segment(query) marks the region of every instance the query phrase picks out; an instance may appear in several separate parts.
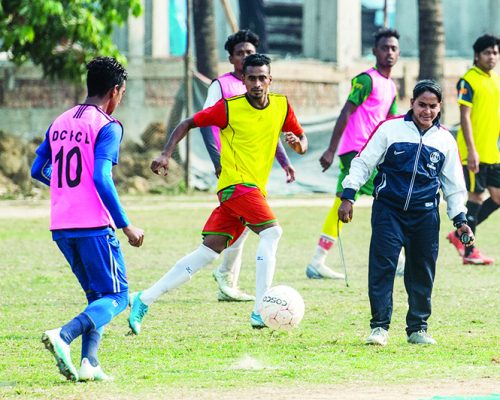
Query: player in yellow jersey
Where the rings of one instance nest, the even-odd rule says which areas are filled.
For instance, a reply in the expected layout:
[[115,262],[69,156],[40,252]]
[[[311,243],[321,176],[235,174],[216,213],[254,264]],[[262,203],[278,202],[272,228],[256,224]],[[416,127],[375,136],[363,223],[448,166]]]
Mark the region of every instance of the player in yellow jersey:
[[[467,217],[468,223],[475,234],[476,227],[492,214],[500,206],[500,152],[497,144],[500,133],[500,76],[494,71],[499,59],[500,38],[487,34],[478,38],[473,46],[474,52],[474,64],[460,80],[457,84],[461,126],[458,132],[457,139],[459,150],[461,156],[468,193],[468,200],[466,205],[468,210]],[[463,260],[463,264],[488,265],[495,261],[483,254],[474,246],[464,247],[457,236],[455,231],[448,233],[447,238],[457,249]],[[485,200],[486,190],[490,196]]]
[[272,166],[280,133],[285,131],[285,141],[296,153],[303,154],[307,149],[307,139],[286,97],[268,92],[272,79],[270,72],[270,60],[267,56],[257,53],[245,57],[243,69],[243,81],[247,90],[246,94],[219,101],[214,105],[181,122],[173,131],[161,155],[152,162],[151,169],[157,174],[166,174],[171,156],[177,144],[193,127],[216,126],[220,127],[221,151],[221,172],[217,188],[220,205],[213,211],[202,230],[203,242],[196,250],[181,259],[159,280],[151,287],[133,296],[129,324],[133,333],[138,334],[141,328],[142,320],[150,305],[164,293],[172,290],[191,279],[192,275],[215,260],[225,248],[239,238],[247,226],[260,237],[256,258],[256,299],[250,319],[251,327],[260,329],[265,326],[258,312],[263,295],[272,283],[276,261],[276,251],[282,232],[276,217],[266,201],[266,186]]

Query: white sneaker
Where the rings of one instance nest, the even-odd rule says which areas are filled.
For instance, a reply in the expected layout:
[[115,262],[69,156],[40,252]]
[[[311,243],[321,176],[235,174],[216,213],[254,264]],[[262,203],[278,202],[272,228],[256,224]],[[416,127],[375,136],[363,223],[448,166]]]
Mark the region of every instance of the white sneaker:
[[219,288],[218,301],[237,301],[239,302],[254,301],[255,297],[242,291],[237,287],[233,287],[232,277],[230,273],[221,273],[217,268],[213,272],[213,276]]
[[417,332],[414,332],[407,338],[407,342],[413,344],[417,344],[432,345],[437,344],[436,340],[432,338],[433,337],[424,330],[421,330]]
[[46,349],[50,351],[54,357],[60,373],[69,380],[78,380],[78,374],[76,369],[71,360],[70,347],[60,336],[61,328],[45,331],[42,336],[42,341],[44,344]]
[[343,279],[345,278],[344,274],[335,272],[330,268],[323,264],[315,265],[309,264],[306,269],[306,276],[310,279]]
[[404,250],[401,250],[398,260],[396,272],[396,276],[404,276],[405,266],[406,259],[405,255]]
[[255,301],[255,296],[246,293],[242,291],[238,288],[226,288],[225,291],[219,290],[217,298],[218,298],[218,301],[235,302],[246,302]]
[[371,333],[367,339],[366,340],[366,344],[378,345],[383,346],[387,345],[388,339],[388,331],[383,328],[379,327],[372,329]]
[[79,381],[98,381],[113,380],[113,378],[105,374],[102,369],[100,365],[95,366],[97,367],[92,366],[90,362],[87,358],[83,358],[81,362],[79,373]]

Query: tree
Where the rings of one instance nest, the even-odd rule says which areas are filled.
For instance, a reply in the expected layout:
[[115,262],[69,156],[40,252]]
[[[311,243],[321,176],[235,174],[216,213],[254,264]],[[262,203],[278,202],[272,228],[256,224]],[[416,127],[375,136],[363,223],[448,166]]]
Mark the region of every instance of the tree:
[[211,79],[217,78],[218,72],[218,56],[217,58],[214,9],[213,0],[193,0],[193,17],[195,37],[196,61],[197,70],[204,75]]
[[0,0],[0,51],[7,52],[9,59],[17,65],[21,65],[29,61],[41,66],[45,76],[80,82],[85,74],[85,64],[97,55],[115,56],[121,62],[125,61],[110,38],[115,26],[123,24],[131,13],[137,17],[142,11],[141,0]]
[[419,36],[419,56],[420,62],[419,75],[419,79],[434,79],[443,86],[444,72],[445,44],[445,36],[444,29],[442,0],[418,0]]

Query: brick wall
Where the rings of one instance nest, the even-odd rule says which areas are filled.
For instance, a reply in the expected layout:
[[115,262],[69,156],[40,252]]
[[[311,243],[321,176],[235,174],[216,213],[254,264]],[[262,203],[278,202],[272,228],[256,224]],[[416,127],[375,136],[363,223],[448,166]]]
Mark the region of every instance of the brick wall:
[[[10,64],[0,65],[0,130],[29,138],[42,135],[55,116],[74,104],[84,100],[85,90],[59,81],[52,82],[43,78],[39,70],[33,67],[25,67],[14,70]],[[287,95],[298,116],[310,118],[317,115],[337,113],[344,102],[349,90],[351,78],[371,66],[371,61],[363,61],[352,67],[340,69],[329,63],[304,60],[278,60],[273,62],[271,71],[273,76],[272,91]],[[151,122],[166,122],[169,111],[174,103],[176,93],[183,82],[183,64],[181,59],[172,59],[159,62],[134,65],[129,66],[128,89],[122,104],[116,111],[116,116],[124,125],[130,138],[137,139]],[[470,60],[447,60],[445,85],[446,121],[449,126],[458,122],[455,85],[460,75],[466,71],[470,64]],[[401,112],[407,111],[409,104],[409,98],[418,73],[418,62],[414,59],[402,59],[393,70],[393,77],[399,86],[401,97],[399,101]],[[231,64],[221,63],[219,71],[223,72],[231,69]]]

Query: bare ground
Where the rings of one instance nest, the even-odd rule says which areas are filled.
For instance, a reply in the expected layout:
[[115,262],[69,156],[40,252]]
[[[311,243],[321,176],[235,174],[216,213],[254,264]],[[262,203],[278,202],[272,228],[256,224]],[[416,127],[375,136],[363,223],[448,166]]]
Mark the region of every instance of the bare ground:
[[450,397],[463,396],[477,396],[493,398],[492,394],[497,394],[496,400],[500,399],[500,382],[490,378],[485,378],[468,381],[437,381],[417,382],[409,384],[376,386],[366,383],[359,384],[353,383],[338,385],[308,385],[285,388],[261,387],[250,392],[238,390],[230,391],[210,391],[210,393],[200,391],[177,392],[177,399],[218,400],[231,400],[235,399],[242,400],[267,399],[274,400],[325,400],[329,399],[350,400],[403,400],[430,399],[435,396],[446,396]]

